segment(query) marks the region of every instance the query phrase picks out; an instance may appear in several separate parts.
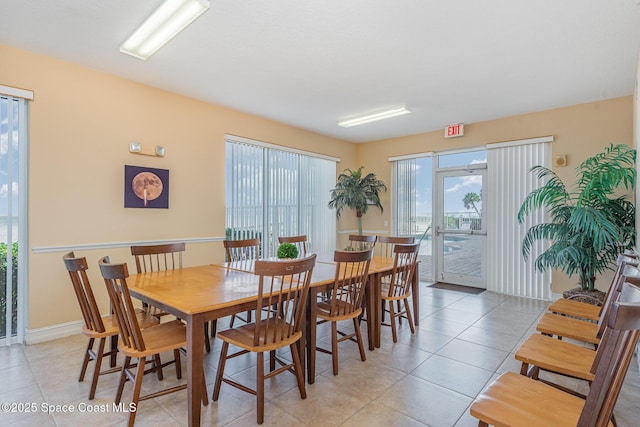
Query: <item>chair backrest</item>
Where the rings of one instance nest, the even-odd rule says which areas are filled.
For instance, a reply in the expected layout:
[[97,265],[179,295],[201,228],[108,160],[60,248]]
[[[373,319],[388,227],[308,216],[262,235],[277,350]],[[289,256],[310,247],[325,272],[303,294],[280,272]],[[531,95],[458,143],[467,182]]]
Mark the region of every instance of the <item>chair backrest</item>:
[[611,304],[611,314],[608,318],[605,332],[597,351],[591,371],[595,375],[578,422],[579,427],[595,426],[602,427],[608,425],[625,376],[640,334],[640,287],[634,285],[627,282],[623,284],[619,300]]
[[[300,332],[313,269],[316,261],[316,253],[307,257],[293,260],[279,261],[256,260],[254,274],[259,276],[259,285],[258,298],[255,312],[256,318],[254,334],[254,346],[276,344],[290,338]],[[261,310],[264,307],[271,307],[268,311]]]
[[278,237],[278,241],[280,244],[285,243],[290,243],[294,244],[297,248],[299,253],[298,257],[306,257],[307,251],[307,235],[299,235],[301,236]]
[[185,242],[178,243],[140,246],[131,246],[131,254],[135,257],[136,268],[138,273],[178,269],[182,269],[182,254],[185,250]]
[[419,253],[420,243],[415,243],[411,244],[396,244],[394,248],[395,256],[388,296],[393,297],[400,297],[406,295],[410,292],[412,279],[416,269],[418,253]]
[[360,251],[366,250],[374,248],[377,240],[377,236],[365,235],[349,235],[349,247],[351,250]]
[[223,241],[226,257],[226,262],[236,262],[254,260],[259,259],[260,249],[260,238],[252,238],[254,239],[234,240],[225,240]]
[[373,248],[362,251],[334,251],[334,261],[336,264],[334,282],[329,303],[330,305],[329,312],[331,317],[348,316],[361,308],[365,287],[367,282],[370,263],[373,256]]
[[109,295],[114,316],[118,325],[119,330],[122,343],[125,347],[129,347],[142,352],[146,349],[127,284],[126,279],[129,275],[126,263],[118,264],[111,264],[108,256],[103,258],[99,262],[100,269]]
[[86,272],[88,268],[86,257],[76,258],[74,252],[69,252],[62,257],[66,268],[69,273],[71,280],[84,320],[86,329],[92,331],[100,333],[105,332],[104,324],[98,307]]
[[599,328],[598,329],[597,337],[601,338],[606,326],[608,318],[610,314],[609,310],[612,303],[618,300],[624,281],[628,278],[633,282],[635,278],[640,277],[640,271],[634,268],[638,266],[638,260],[624,256],[619,256],[617,262],[617,267],[616,272],[612,280],[612,283],[608,290],[600,312],[600,317],[598,321]]
[[377,255],[382,257],[389,258],[394,257],[394,248],[396,244],[411,244],[415,243],[415,237],[405,237],[383,236],[377,236],[377,241],[375,246]]

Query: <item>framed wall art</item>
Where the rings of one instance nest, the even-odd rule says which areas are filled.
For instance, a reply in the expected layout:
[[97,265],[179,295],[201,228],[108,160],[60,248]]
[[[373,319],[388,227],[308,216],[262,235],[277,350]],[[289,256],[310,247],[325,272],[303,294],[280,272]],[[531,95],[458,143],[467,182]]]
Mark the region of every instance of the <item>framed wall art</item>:
[[167,209],[169,206],[169,170],[136,166],[125,165],[124,196],[124,204],[125,208],[162,208]]

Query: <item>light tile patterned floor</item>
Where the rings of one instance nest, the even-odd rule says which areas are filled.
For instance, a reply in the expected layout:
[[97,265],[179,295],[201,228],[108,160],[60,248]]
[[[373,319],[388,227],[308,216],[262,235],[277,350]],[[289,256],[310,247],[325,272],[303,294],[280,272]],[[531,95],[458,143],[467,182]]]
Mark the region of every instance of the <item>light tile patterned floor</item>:
[[[318,376],[315,384],[307,386],[307,399],[301,401],[292,375],[280,375],[266,383],[265,425],[284,426],[475,426],[477,421],[469,415],[469,407],[476,395],[500,373],[510,370],[519,372],[513,353],[520,343],[535,331],[536,321],[545,310],[547,303],[486,292],[476,295],[431,288],[421,283],[421,324],[415,335],[411,335],[406,322],[402,324],[397,345],[392,343],[389,328],[383,328],[383,348],[367,353],[367,362],[360,362],[356,344],[347,342],[340,345],[340,374],[332,376],[330,356],[318,353]],[[117,383],[117,375],[107,375],[100,378],[96,400],[87,401],[89,382],[78,383],[77,379],[86,338],[80,335],[36,345],[0,348],[0,402],[19,404],[33,403],[38,411],[30,413],[0,413],[0,425],[23,426],[117,426],[126,424],[127,414],[115,413],[111,406]],[[223,384],[220,400],[203,408],[203,425],[240,426],[255,426],[255,401],[253,397]],[[136,422],[136,426],[186,426],[186,392],[179,393],[141,402]],[[638,426],[640,391],[640,377],[635,355],[615,411],[619,427]],[[254,357],[246,356],[229,361],[226,371],[237,380],[252,383],[255,375]],[[143,386],[145,392],[177,383],[172,370],[167,368],[164,382],[157,381],[154,376],[146,377]],[[207,380],[210,393],[218,359],[219,342],[215,342],[213,353],[205,356]],[[577,380],[557,378],[564,385],[584,392],[588,385]],[[61,405],[51,413],[43,412],[42,404]],[[320,335],[326,346],[327,330],[323,325]],[[109,407],[109,412],[86,412],[91,408],[99,411]],[[129,383],[125,391],[125,402],[131,392]],[[63,405],[75,412],[61,412]]]

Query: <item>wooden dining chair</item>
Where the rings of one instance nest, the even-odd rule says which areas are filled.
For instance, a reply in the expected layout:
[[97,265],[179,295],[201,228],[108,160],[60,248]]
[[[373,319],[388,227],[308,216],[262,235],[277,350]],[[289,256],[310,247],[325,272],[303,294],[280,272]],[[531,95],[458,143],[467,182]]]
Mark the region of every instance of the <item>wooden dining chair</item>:
[[[408,237],[386,236],[377,236],[377,242],[376,240],[374,255],[385,258],[392,258],[395,256],[394,251],[395,244],[411,244],[415,243],[415,238],[412,236]],[[384,323],[387,310],[386,307],[386,301],[382,299],[381,319]],[[379,276],[380,279],[388,282],[390,279],[391,273]],[[400,301],[397,301],[397,312],[401,311]]]
[[298,251],[298,257],[306,257],[307,253],[307,235],[299,235],[301,236],[278,237],[278,241],[280,244],[285,243],[292,243],[297,247]]
[[[586,381],[591,384],[594,376],[591,370],[597,352],[582,345],[558,340],[551,337],[539,334],[533,334],[515,351],[515,358],[522,363],[520,373],[554,386],[564,391],[583,397],[580,393],[566,388],[554,381],[539,378],[540,371],[546,371]],[[621,290],[625,281],[640,287],[640,271],[634,267],[626,266],[622,274],[618,275],[617,283],[613,286]]]
[[[394,265],[389,281],[382,277],[381,288],[381,298],[383,305],[383,309],[385,309],[385,302],[389,303],[388,309],[390,316],[389,323],[383,323],[383,319],[381,319],[381,325],[390,326],[392,331],[393,343],[397,342],[397,333],[396,318],[399,324],[403,316],[407,319],[411,332],[415,334],[415,328],[410,306],[408,299],[411,295],[411,288],[413,277],[415,273],[420,245],[419,243],[411,244],[394,244]],[[401,302],[404,306],[403,310],[400,304]],[[394,303],[398,304],[394,309]]]
[[[142,383],[145,373],[153,372],[171,363],[175,363],[177,379],[181,378],[180,350],[187,347],[186,326],[178,319],[142,329],[137,319],[131,296],[126,281],[129,275],[126,263],[118,264],[111,264],[108,256],[99,261],[100,269],[109,295],[120,335],[119,351],[125,356],[115,400],[116,405],[120,403],[126,380],[133,382],[133,395],[130,402],[137,409],[129,413],[128,427],[132,427],[140,408],[138,404],[141,401],[175,392],[187,388],[187,384],[176,386],[146,395],[140,396]],[[173,350],[174,360],[145,371],[145,361],[150,357],[155,359],[158,354]],[[203,404],[208,405],[208,399],[203,371]],[[131,363],[132,358],[137,360],[136,364]]]
[[[297,343],[302,337],[301,329],[312,272],[315,265],[316,255],[312,253],[309,257],[292,260],[274,261],[256,260],[254,274],[259,275],[258,299],[255,307],[256,317],[254,322],[219,332],[218,337],[223,341],[212,398],[213,402],[218,400],[222,382],[255,395],[257,402],[257,423],[262,424],[264,420],[264,380],[286,371],[291,371],[295,374],[301,398],[306,399],[304,375]],[[257,355],[257,374],[255,390],[224,376],[224,372],[227,360],[251,352]],[[282,366],[277,369],[272,365],[270,370],[265,376],[264,369],[264,352],[269,352]],[[279,358],[275,358],[275,350],[289,346],[293,362],[288,363]],[[239,351],[228,355],[229,345],[240,347]],[[264,311],[262,307],[272,307],[274,310]]]
[[367,235],[349,235],[349,250],[359,251],[368,250],[374,248],[376,244],[377,240],[377,236]]
[[226,260],[227,263],[241,263],[247,261],[253,261],[260,258],[260,238],[251,238],[253,239],[233,240],[224,240],[223,242],[225,250]]
[[[184,242],[153,245],[135,245],[130,248],[135,260],[137,274],[158,271],[162,271],[182,269],[183,265],[183,254],[186,250],[186,246]],[[209,321],[205,325],[205,348],[207,352],[211,352],[211,346],[209,330]],[[146,304],[142,305],[159,318],[169,314],[155,307],[148,308]],[[210,328],[215,329],[215,325]]]
[[495,425],[500,426],[558,426],[585,427],[590,426],[603,427],[611,424],[614,408],[637,343],[640,330],[640,288],[625,282],[619,301],[612,304],[612,315],[608,318],[602,342],[597,351],[591,371],[594,375],[593,381],[585,400],[542,383],[512,372],[503,374],[485,389],[476,399],[470,408],[470,414],[479,420],[479,426]]
[[[561,298],[549,305],[548,310],[553,313],[592,321],[598,321],[600,318],[604,304],[597,305],[597,304],[579,301],[573,299]],[[632,264],[631,260],[635,260],[636,265],[638,261],[638,254],[626,252],[618,256],[618,264],[623,257],[629,259],[628,263]],[[611,290],[613,284],[613,280],[606,292],[604,300],[607,300],[608,295]]]
[[[336,264],[334,281],[333,286],[327,294],[327,298],[317,302],[317,325],[327,322],[331,322],[331,351],[318,346],[315,350],[332,355],[333,375],[338,375],[338,343],[348,340],[357,342],[362,362],[366,361],[366,357],[359,322],[359,318],[362,313],[363,300],[368,277],[369,268],[373,253],[373,248],[362,251],[334,251],[334,260]],[[338,322],[352,320],[354,332],[349,334],[339,331],[337,327]]]
[[[252,263],[260,258],[260,238],[251,238],[253,239],[231,240],[224,240],[223,243],[225,250],[226,263],[231,266],[249,271],[253,271]],[[233,328],[236,318],[249,324],[252,320],[252,311],[247,311],[244,318],[237,314],[232,315],[230,322],[229,327]]]
[[[63,260],[70,277],[72,285],[80,307],[84,322],[82,333],[89,338],[88,344],[85,352],[78,382],[83,382],[90,361],[95,361],[94,369],[89,394],[89,401],[94,399],[99,377],[104,374],[116,372],[120,370],[116,365],[118,328],[115,319],[111,316],[102,317],[94,296],[87,273],[88,265],[85,257],[76,257],[73,251],[63,255]],[[160,323],[155,317],[139,309],[134,312],[142,328]],[[102,359],[106,356],[110,356],[110,369],[101,372]],[[110,351],[105,351],[106,339],[110,339]],[[97,349],[93,349],[96,339],[98,340]]]
[[135,257],[136,268],[138,273],[181,269],[183,265],[183,260],[182,256],[185,249],[185,242],[180,243],[149,245],[145,245],[141,246],[137,245],[131,246],[131,254]]
[[415,243],[415,237],[412,236],[408,237],[386,236],[377,236],[377,239],[375,247],[375,255],[386,258],[391,258],[395,257],[394,248],[396,244],[411,244]]
[[[592,344],[597,347],[600,341],[605,326],[611,303],[618,298],[621,288],[614,286],[608,294],[603,304],[602,312],[598,323],[572,318],[551,313],[545,313],[538,322],[535,329],[545,335],[556,336],[560,339],[564,337],[586,342]],[[619,276],[627,265],[637,266],[639,262],[635,259],[621,256],[618,260],[617,270],[611,283],[616,283]]]

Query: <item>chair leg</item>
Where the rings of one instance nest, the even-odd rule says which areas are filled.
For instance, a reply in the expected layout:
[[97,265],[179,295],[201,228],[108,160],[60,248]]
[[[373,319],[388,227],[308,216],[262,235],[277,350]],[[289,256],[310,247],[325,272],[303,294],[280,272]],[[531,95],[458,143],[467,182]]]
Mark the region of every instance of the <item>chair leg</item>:
[[208,321],[204,323],[204,341],[205,349],[207,353],[210,353],[211,349],[211,345],[209,336],[209,323]]
[[276,368],[276,352],[277,351],[273,350],[271,351],[270,352],[269,358],[270,362],[270,367],[269,365],[270,372],[273,372]]
[[295,373],[300,394],[302,400],[306,398],[306,393],[304,375],[302,368],[300,356],[298,350],[297,344],[293,343],[290,347],[291,352],[294,365]]
[[407,316],[407,318],[410,328],[412,334],[415,333],[415,328],[412,314],[409,303],[408,298],[405,298],[404,301],[405,309]]
[[128,368],[130,364],[131,358],[127,356],[124,361],[122,367],[120,379],[116,395],[115,401],[116,405],[120,403],[124,387],[127,377],[126,371]]
[[219,397],[220,390],[226,361],[229,344],[225,341],[223,341],[220,356],[219,362],[217,370],[216,380],[214,385],[214,389],[212,397],[212,401],[217,401]]
[[162,363],[159,354],[155,354],[157,355],[154,355],[154,361],[158,380],[163,380],[163,376]]
[[84,380],[84,376],[85,376],[89,361],[91,360],[91,352],[93,348],[94,340],[94,338],[90,338],[86,349],[80,374],[78,382],[82,382]]
[[361,358],[362,361],[366,361],[366,356],[362,338],[361,330],[357,318],[354,318],[353,320],[356,336]]
[[234,327],[233,326],[235,321],[236,316],[235,314],[231,316],[231,318],[229,326],[230,329]]
[[205,371],[203,368],[202,381],[203,386],[202,393],[202,405],[207,406],[209,402],[208,393],[206,382],[206,378]]
[[389,301],[390,325],[391,324],[393,342],[396,343],[397,341],[396,319],[396,315],[394,307],[393,301]]
[[256,388],[257,410],[257,424],[263,424],[264,420],[264,359],[264,352],[257,352],[257,381]]
[[141,388],[142,382],[144,376],[145,366],[145,357],[143,357],[138,360],[138,364],[137,371],[135,376],[135,380],[132,398],[131,405],[137,409],[130,412],[129,416],[128,427],[133,427],[135,421],[135,417],[139,408],[138,407]]
[[217,328],[217,319],[215,319],[210,322],[211,324],[210,328],[211,330],[211,338],[213,338],[216,336]]
[[102,361],[106,342],[106,338],[103,337],[99,339],[97,352],[95,358],[95,363],[93,376],[89,396],[89,401],[94,399],[98,381],[100,375],[101,365]]
[[117,352],[118,338],[118,334],[114,335],[110,338],[110,349],[111,353],[110,358],[110,367],[113,368],[116,366],[117,362]]
[[180,350],[178,349],[174,349],[174,358],[175,362],[176,378],[181,380],[182,376],[181,363]]
[[333,373],[334,376],[338,375],[338,341],[337,322],[333,321],[331,322],[332,336],[332,353]]

